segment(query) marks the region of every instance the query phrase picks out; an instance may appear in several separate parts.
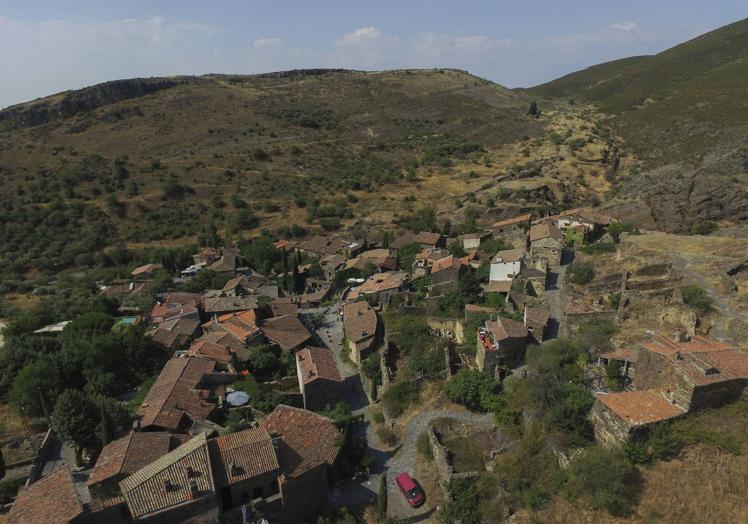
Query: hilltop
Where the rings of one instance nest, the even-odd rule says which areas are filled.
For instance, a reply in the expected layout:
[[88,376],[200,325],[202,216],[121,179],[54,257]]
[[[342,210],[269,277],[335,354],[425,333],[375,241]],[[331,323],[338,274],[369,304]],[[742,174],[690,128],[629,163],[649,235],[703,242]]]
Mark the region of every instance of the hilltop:
[[[608,139],[598,135],[589,118],[558,110],[540,118],[527,114],[530,98],[462,71],[441,69],[370,72],[339,70],[305,70],[249,76],[226,75],[118,80],[21,104],[0,111],[0,170],[4,183],[0,257],[13,272],[87,265],[93,253],[118,242],[180,245],[195,242],[195,235],[212,225],[223,235],[249,237],[263,228],[302,231],[398,227],[406,214],[426,206],[434,206],[441,215],[440,221],[463,221],[463,213],[474,204],[486,220],[539,205],[554,208],[599,197],[608,187],[604,180],[575,188],[576,181],[589,168],[572,169],[570,159],[560,162],[556,144],[547,141],[549,129],[581,135],[594,162],[598,162]],[[554,171],[549,163],[563,163],[566,168]],[[507,177],[506,187],[499,188],[499,177]]]
[[651,227],[680,231],[687,230],[694,222],[706,220],[744,220],[748,215],[745,187],[747,181],[745,137],[748,132],[748,108],[744,103],[744,87],[748,72],[748,20],[743,20],[711,32],[652,56],[639,56],[597,65],[530,89],[529,94],[542,97],[574,99],[591,102],[607,117],[606,122],[624,139],[627,149],[641,161],[641,165],[622,184],[611,203],[612,207]]

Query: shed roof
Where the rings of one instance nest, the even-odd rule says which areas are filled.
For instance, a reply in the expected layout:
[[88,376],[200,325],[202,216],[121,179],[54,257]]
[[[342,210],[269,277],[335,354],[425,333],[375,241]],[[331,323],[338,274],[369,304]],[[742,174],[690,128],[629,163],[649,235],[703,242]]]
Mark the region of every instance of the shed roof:
[[645,390],[641,391],[630,391],[614,393],[598,393],[596,398],[630,426],[639,426],[670,419],[684,414],[685,410],[669,402],[658,392],[654,390]]

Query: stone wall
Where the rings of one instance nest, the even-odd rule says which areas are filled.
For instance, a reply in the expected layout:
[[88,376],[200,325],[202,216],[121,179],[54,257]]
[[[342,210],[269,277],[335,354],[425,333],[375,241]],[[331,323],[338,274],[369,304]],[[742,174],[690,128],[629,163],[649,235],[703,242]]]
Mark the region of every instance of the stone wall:
[[450,339],[461,345],[465,343],[465,338],[464,327],[462,321],[457,319],[448,319],[433,317],[429,317],[426,321],[431,330],[437,332],[440,337]]
[[438,473],[440,486],[444,494],[445,500],[450,500],[449,485],[451,481],[455,479],[474,478],[479,476],[479,472],[474,471],[459,473],[455,473],[453,467],[450,462],[447,448],[440,442],[432,425],[430,423],[427,428],[427,434],[431,451],[433,456],[433,461]]

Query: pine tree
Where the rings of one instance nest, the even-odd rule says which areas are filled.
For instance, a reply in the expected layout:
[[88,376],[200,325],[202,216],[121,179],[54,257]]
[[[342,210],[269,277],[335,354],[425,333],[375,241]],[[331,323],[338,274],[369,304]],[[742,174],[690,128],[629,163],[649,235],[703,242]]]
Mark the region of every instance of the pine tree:
[[529,104],[528,114],[534,116],[539,116],[540,112],[536,101],[534,100]]

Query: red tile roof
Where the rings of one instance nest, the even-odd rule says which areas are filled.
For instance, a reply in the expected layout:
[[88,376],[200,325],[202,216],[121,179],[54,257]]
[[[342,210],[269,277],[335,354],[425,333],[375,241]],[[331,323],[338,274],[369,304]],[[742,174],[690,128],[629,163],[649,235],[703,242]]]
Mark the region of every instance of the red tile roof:
[[309,411],[284,405],[278,405],[264,422],[263,426],[271,436],[278,435],[282,437],[279,453],[279,459],[280,465],[285,475],[290,478],[295,478],[312,469],[323,464],[333,465],[340,450],[339,438],[340,434],[333,420]]
[[504,317],[499,317],[494,321],[487,321],[485,324],[487,329],[492,332],[494,341],[500,341],[509,338],[522,338],[527,337],[528,331],[522,322],[515,321]]
[[101,452],[87,482],[89,486],[96,484],[119,475],[129,475],[164,455],[179,445],[179,441],[167,433],[157,432],[130,432],[129,434],[114,441],[105,446]]
[[624,421],[631,426],[638,426],[670,419],[686,413],[683,409],[669,402],[655,390],[645,390],[643,391],[636,391],[613,393],[597,393],[597,399]]
[[154,426],[174,431],[178,429],[185,416],[194,421],[206,420],[216,407],[215,403],[207,400],[208,392],[198,389],[203,376],[214,371],[215,363],[211,360],[186,357],[171,359],[167,362],[139,408],[138,413],[141,417],[141,427],[146,428],[150,426]]
[[72,476],[66,465],[53,473],[37,481],[19,492],[6,520],[7,524],[67,524],[83,513],[84,509],[78,496]]
[[499,228],[505,226],[518,224],[523,223],[529,223],[532,217],[532,214],[524,214],[522,215],[493,223],[491,227],[494,228]]
[[682,354],[696,352],[702,352],[723,351],[728,349],[732,349],[730,345],[712,341],[703,337],[695,336],[684,342],[676,342],[660,335],[654,338],[656,339],[641,345],[644,349],[667,356],[674,356],[678,353]]
[[223,363],[230,363],[233,357],[233,354],[228,347],[205,340],[196,340],[189,348],[186,353],[188,356],[200,358],[204,358]]
[[298,368],[301,374],[300,379],[306,384],[319,379],[337,382],[341,382],[342,380],[337,368],[335,360],[331,350],[317,347],[308,346],[296,353]]
[[257,427],[215,438],[208,441],[213,472],[217,488],[222,488],[251,478],[279,472],[280,468],[271,437],[264,428]]

